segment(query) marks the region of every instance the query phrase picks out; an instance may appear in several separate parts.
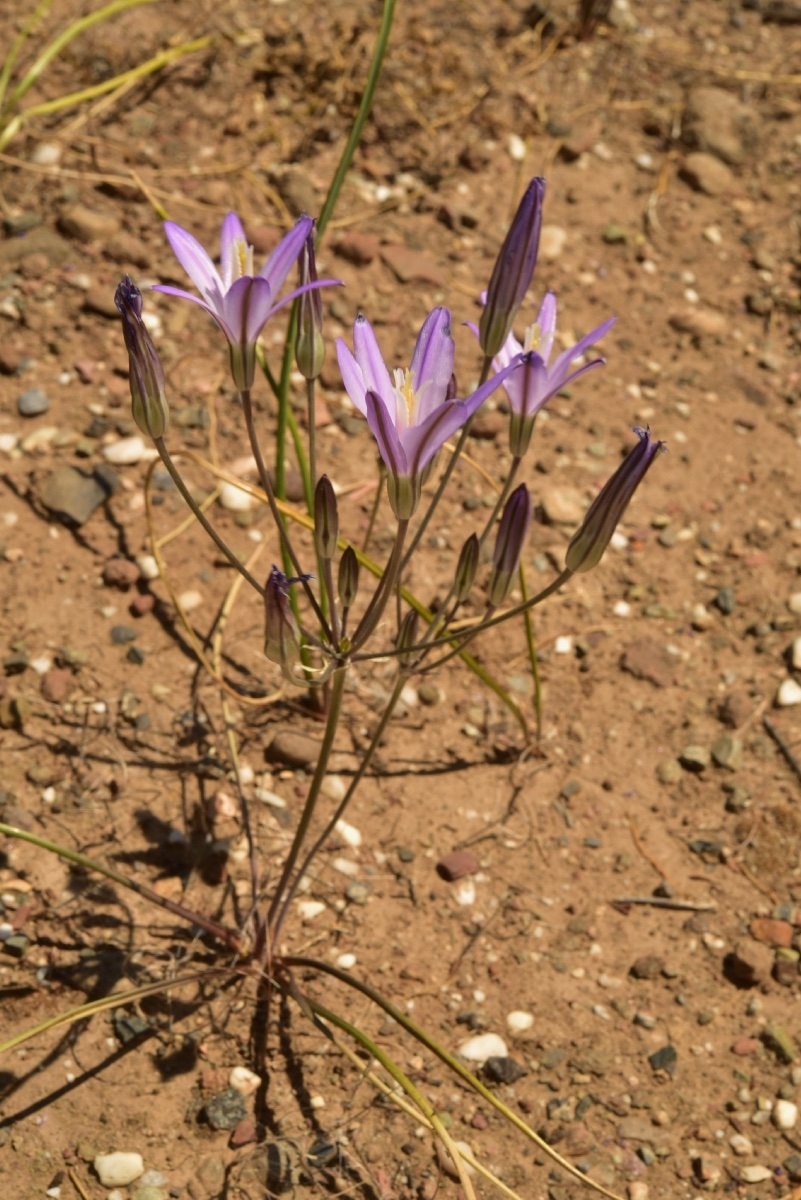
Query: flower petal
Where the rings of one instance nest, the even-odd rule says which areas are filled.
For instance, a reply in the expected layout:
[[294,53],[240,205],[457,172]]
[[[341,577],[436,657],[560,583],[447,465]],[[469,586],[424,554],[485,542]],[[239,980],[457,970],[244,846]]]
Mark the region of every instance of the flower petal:
[[360,313],[355,322],[353,331],[354,353],[364,378],[366,389],[375,391],[382,399],[390,413],[395,414],[396,404],[395,393],[390,375],[380,350],[370,322]]
[[314,226],[314,222],[311,217],[303,216],[296,223],[292,230],[282,238],[267,260],[259,275],[267,280],[270,285],[273,295],[277,295],[289,271],[297,259],[309,234]]
[[212,307],[217,308],[221,302],[224,289],[221,278],[206,250],[189,232],[173,222],[167,221],[164,225],[165,232],[172,249],[181,265],[194,284]]
[[269,283],[261,277],[244,276],[233,283],[226,293],[224,300],[224,313],[227,324],[236,334],[236,342],[241,345],[254,345],[272,311],[271,303],[272,295]]
[[454,432],[461,427],[471,414],[465,401],[456,400],[443,403],[421,423],[409,429],[404,435],[403,446],[411,475],[419,475],[428,463]]
[[551,292],[547,292],[540,307],[536,323],[539,327],[539,342],[536,348],[546,364],[549,360],[556,330],[557,316],[557,304],[555,295]]
[[218,308],[190,292],[167,285],[153,285],[151,290],[189,300],[203,308],[219,326],[229,341],[234,343],[237,339],[233,331],[226,322],[223,310],[222,301],[218,312]]
[[617,319],[613,317],[608,319],[580,340],[571,348],[561,353],[554,361],[550,368],[551,375],[556,378],[560,372],[566,372],[572,362],[578,358],[590,347],[600,340],[609,330]]
[[220,269],[224,290],[228,290],[232,282],[232,265],[236,241],[246,244],[245,232],[237,213],[229,212],[224,219],[221,228],[221,246]]
[[365,396],[366,417],[371,430],[376,439],[381,456],[390,472],[395,476],[405,477],[411,475],[406,454],[397,433],[389,411],[380,396],[372,390],[368,390]]
[[536,352],[532,352],[527,359],[519,364],[503,382],[512,410],[522,416],[533,417],[561,385],[549,389],[549,371],[542,357]]
[[416,421],[422,420],[445,399],[453,371],[454,355],[454,344],[450,329],[451,313],[446,307],[437,307],[427,316],[418,336],[411,362],[412,383],[418,402]]

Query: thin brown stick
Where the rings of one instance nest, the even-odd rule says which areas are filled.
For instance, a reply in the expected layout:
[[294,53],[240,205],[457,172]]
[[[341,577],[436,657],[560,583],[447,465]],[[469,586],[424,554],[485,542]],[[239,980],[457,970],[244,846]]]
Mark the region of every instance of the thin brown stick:
[[641,855],[653,868],[665,882],[675,885],[667,873],[657,861],[647,852],[642,843],[638,834],[636,827],[632,818],[629,818],[629,825],[632,839],[636,848]]

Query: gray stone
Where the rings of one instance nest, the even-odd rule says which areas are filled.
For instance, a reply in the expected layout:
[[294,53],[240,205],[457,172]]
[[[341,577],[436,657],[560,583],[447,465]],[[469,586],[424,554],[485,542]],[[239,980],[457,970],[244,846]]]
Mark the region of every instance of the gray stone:
[[57,469],[45,479],[40,493],[42,502],[50,511],[71,521],[81,526],[115,490],[117,479],[115,472],[104,472],[99,468],[90,476],[72,467],[63,467]]
[[700,773],[710,764],[711,758],[711,753],[708,747],[695,744],[690,744],[684,748],[678,757],[681,765],[685,770],[695,773]]
[[231,1131],[248,1116],[248,1111],[244,1100],[240,1092],[233,1088],[229,1088],[211,1097],[203,1109],[207,1120],[212,1129]]
[[677,1063],[677,1052],[675,1048],[672,1044],[668,1044],[648,1056],[649,1063],[654,1071],[664,1070],[672,1075],[675,1071]]
[[288,730],[277,732],[265,749],[265,759],[270,763],[279,763],[291,768],[310,768],[316,764],[320,751],[320,742],[313,738]]
[[4,231],[8,237],[17,237],[42,224],[43,219],[41,215],[33,212],[25,213],[13,214],[5,216],[3,220],[3,225]]
[[50,402],[45,392],[37,386],[20,393],[17,399],[17,406],[19,414],[24,417],[34,417],[46,413],[50,407]]
[[735,735],[722,735],[713,744],[711,748],[711,757],[716,766],[732,771],[737,771],[742,764],[742,742]]

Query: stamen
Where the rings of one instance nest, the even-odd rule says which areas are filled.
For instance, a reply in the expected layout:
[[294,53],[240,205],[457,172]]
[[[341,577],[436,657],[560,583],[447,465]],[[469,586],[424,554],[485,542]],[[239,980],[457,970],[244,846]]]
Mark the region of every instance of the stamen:
[[525,331],[523,351],[527,353],[538,349],[542,334],[542,330],[539,322],[527,327]]

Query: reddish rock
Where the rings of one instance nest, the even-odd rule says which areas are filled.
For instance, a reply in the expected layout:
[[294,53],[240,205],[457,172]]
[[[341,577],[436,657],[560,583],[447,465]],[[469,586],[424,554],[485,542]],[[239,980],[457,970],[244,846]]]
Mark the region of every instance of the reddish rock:
[[793,929],[789,922],[778,919],[766,917],[757,917],[750,923],[750,933],[758,941],[774,947],[784,947],[788,948],[792,945]]
[[133,616],[137,617],[141,617],[152,611],[155,605],[155,597],[150,593],[141,593],[134,598],[130,606],[130,610]]
[[426,283],[441,287],[447,284],[447,273],[426,254],[398,244],[394,244],[381,248],[381,257],[383,262],[401,283],[417,282]]
[[473,1128],[481,1130],[487,1129],[489,1127],[489,1123],[483,1113],[477,1111],[473,1116],[470,1123]]
[[105,564],[102,575],[105,586],[116,587],[122,590],[126,590],[138,581],[140,574],[139,567],[130,560],[122,558],[113,558]]
[[357,266],[369,265],[380,252],[381,247],[379,238],[368,234],[353,232],[341,237],[335,247],[336,253],[346,260]]
[[203,1091],[213,1093],[225,1090],[227,1088],[230,1071],[228,1068],[205,1068],[200,1075],[200,1085]]
[[258,1128],[255,1121],[252,1118],[248,1117],[240,1121],[231,1134],[230,1143],[231,1147],[237,1147],[253,1143],[258,1140]]
[[674,682],[675,670],[675,660],[659,642],[649,638],[643,638],[627,646],[621,658],[621,669],[639,679],[646,680],[656,687],[668,687]]
[[760,1042],[756,1039],[745,1036],[740,1036],[734,1040],[731,1046],[731,1051],[736,1055],[745,1057],[752,1054],[759,1048]]
[[67,669],[53,668],[44,675],[41,685],[41,691],[44,698],[53,703],[60,704],[64,702],[69,692],[72,682],[72,673]]
[[449,883],[476,873],[479,869],[480,864],[473,854],[466,850],[456,850],[448,854],[438,861],[436,868],[438,875]]
[[752,986],[765,982],[770,978],[774,961],[773,955],[768,947],[749,938],[738,942],[726,960],[726,972],[732,980],[741,986]]

